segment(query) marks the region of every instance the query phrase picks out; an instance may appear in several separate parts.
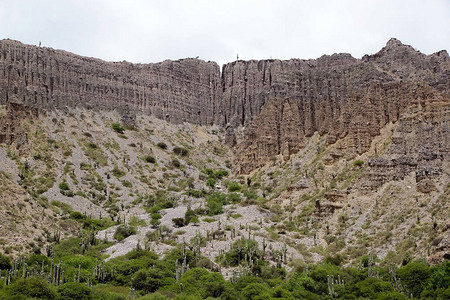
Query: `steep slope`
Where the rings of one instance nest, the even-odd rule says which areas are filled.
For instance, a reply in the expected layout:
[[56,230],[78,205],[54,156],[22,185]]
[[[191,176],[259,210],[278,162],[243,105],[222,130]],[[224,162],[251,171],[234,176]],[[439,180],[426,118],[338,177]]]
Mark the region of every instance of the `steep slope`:
[[[392,38],[377,54],[356,59],[347,54],[337,54],[312,60],[291,60],[237,61],[224,66],[221,73],[216,63],[190,59],[144,65],[106,62],[51,49],[24,45],[7,39],[0,42],[0,104],[0,129],[2,185],[8,188],[1,198],[8,211],[25,201],[51,214],[37,229],[43,231],[51,221],[66,236],[82,234],[80,227],[102,224],[93,229],[99,239],[112,240],[123,223],[135,225],[139,231],[104,251],[112,257],[127,253],[139,244],[162,253],[178,245],[198,247],[210,261],[219,261],[231,244],[242,238],[251,239],[266,252],[268,261],[289,266],[300,260],[310,262],[337,255],[350,262],[369,252],[398,262],[410,255],[439,261],[448,254],[449,157],[450,61],[446,50],[426,56]],[[24,210],[2,220],[4,224],[28,215],[32,208]],[[19,233],[24,241],[37,243],[36,236]],[[17,239],[17,234],[6,235],[5,245]],[[13,193],[24,194],[15,200]],[[230,276],[231,270],[222,270]]]

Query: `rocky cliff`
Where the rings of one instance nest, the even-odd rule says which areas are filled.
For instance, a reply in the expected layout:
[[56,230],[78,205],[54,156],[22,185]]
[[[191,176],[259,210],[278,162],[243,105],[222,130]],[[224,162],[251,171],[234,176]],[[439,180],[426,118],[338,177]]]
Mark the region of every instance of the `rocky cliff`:
[[185,59],[177,61],[166,61],[156,64],[133,64],[125,62],[107,62],[97,59],[78,56],[67,52],[32,46],[9,40],[2,40],[0,44],[0,101],[5,104],[13,95],[27,104],[45,109],[72,107],[81,107],[110,110],[115,109],[124,114],[140,111],[174,123],[187,122],[198,124],[212,124],[214,120],[214,106],[220,94],[220,72],[218,64],[194,59]]
[[16,41],[4,40],[0,42],[0,103],[7,103],[11,97],[17,97],[27,104],[42,109],[73,107],[83,107],[118,111],[124,116],[123,121],[132,125],[136,112],[153,115],[173,123],[189,122],[194,124],[227,126],[227,141],[235,143],[234,128],[245,127],[243,140],[236,146],[236,170],[241,173],[247,173],[264,164],[272,157],[281,154],[287,158],[303,146],[304,139],[316,132],[327,135],[327,142],[331,144],[345,137],[346,141],[342,146],[344,155],[352,157],[367,150],[373,137],[379,134],[379,129],[390,122],[396,122],[414,99],[428,100],[436,98],[448,101],[450,88],[450,60],[447,51],[441,51],[431,55],[425,55],[392,38],[383,49],[376,54],[356,59],[347,54],[336,54],[312,60],[287,60],[237,61],[224,65],[221,73],[218,64],[194,59],[187,59],[151,64],[114,63],[79,56],[62,51],[26,45]]
[[13,100],[8,102],[6,106],[6,110],[4,114],[0,116],[0,142],[9,145],[15,143],[18,149],[27,144],[28,139],[27,134],[24,130],[22,126],[22,121],[25,119],[32,119],[38,117],[38,109],[25,106],[21,103],[15,100]]
[[325,56],[315,60],[298,62],[298,66],[273,83],[258,114],[246,129],[242,142],[237,147],[236,166],[238,173],[247,173],[265,164],[271,157],[281,154],[286,158],[303,147],[305,138],[317,132],[321,135],[327,135],[327,143],[332,144],[341,139],[346,138],[341,144],[340,154],[350,159],[368,150],[373,138],[379,134],[381,128],[391,122],[395,123],[412,103],[421,102],[426,103],[437,100],[445,102],[449,102],[450,82],[450,61],[447,52],[443,51],[428,56],[420,53],[396,40],[390,40],[382,50],[374,55],[364,57],[360,60],[344,55]]

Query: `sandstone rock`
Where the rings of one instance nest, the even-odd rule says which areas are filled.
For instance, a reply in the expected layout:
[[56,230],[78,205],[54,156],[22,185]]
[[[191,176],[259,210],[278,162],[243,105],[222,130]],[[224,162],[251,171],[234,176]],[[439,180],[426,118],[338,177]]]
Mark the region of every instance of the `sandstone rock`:
[[[419,102],[424,106],[431,99],[448,99],[450,82],[450,60],[447,51],[441,51],[431,55],[425,55],[392,38],[381,51],[376,54],[357,59],[348,54],[335,54],[309,60],[292,59],[286,60],[236,61],[223,66],[221,73],[218,64],[189,58],[152,64],[133,64],[125,62],[114,63],[76,55],[63,51],[27,45],[11,40],[0,40],[0,104],[6,104],[13,97],[17,97],[26,104],[44,110],[77,107],[118,111],[123,116],[122,122],[133,126],[135,113],[149,114],[173,123],[189,122],[194,124],[239,127],[246,126],[242,141],[236,147],[236,172],[247,173],[263,165],[276,155],[281,155],[286,159],[303,147],[305,138],[317,133],[326,136],[327,143],[331,144],[342,138],[347,137],[341,149],[343,157],[351,158],[368,150],[372,140],[387,123],[397,121],[412,102]],[[226,139],[231,145],[235,142],[231,128]],[[424,151],[423,155],[431,157],[435,154]]]
[[344,193],[336,190],[332,190],[324,194],[324,199],[316,200],[314,212],[314,216],[319,220],[321,220],[333,214],[336,211],[334,210],[343,208],[345,202],[346,196]]
[[83,57],[66,52],[48,48],[25,45],[19,42],[10,40],[1,40],[0,45],[0,103],[6,104],[14,94],[26,104],[47,110],[56,108],[61,109],[67,107],[85,107],[91,109],[138,111],[175,123],[189,122],[197,124],[213,124],[215,106],[221,91],[220,68],[215,62],[206,62],[196,59],[169,60],[155,64],[133,64],[126,62],[106,62],[98,59]]
[[30,119],[38,117],[38,110],[35,108],[31,108],[21,103],[17,99],[13,99],[7,103],[6,110],[6,114],[0,117],[0,143],[4,143],[10,145],[14,143],[17,147],[19,149],[26,145],[28,141],[27,135],[22,126],[23,119]]
[[310,187],[311,186],[311,182],[310,179],[306,178],[303,178],[295,184],[289,187],[288,190],[290,191],[306,189]]
[[450,129],[450,99],[441,99],[433,101],[431,100],[423,106],[417,102],[399,121],[399,123],[392,137],[392,140],[387,150],[381,157],[368,161],[368,167],[365,171],[360,186],[364,189],[375,189],[387,182],[393,180],[401,180],[410,173],[414,172],[418,191],[428,193],[437,189],[433,182],[441,176],[448,176],[444,170],[447,169],[450,162],[450,139],[449,135]]

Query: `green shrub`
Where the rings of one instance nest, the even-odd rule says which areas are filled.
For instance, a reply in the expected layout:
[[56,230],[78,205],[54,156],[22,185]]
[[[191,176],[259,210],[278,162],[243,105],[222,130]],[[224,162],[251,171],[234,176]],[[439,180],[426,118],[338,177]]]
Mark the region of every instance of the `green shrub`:
[[219,179],[221,179],[228,176],[229,174],[230,173],[226,170],[222,170],[224,169],[220,170],[219,170],[214,173],[214,176]]
[[271,298],[270,291],[269,287],[265,284],[261,283],[252,283],[248,285],[242,290],[242,296],[246,299],[250,300],[255,299],[269,299]]
[[72,210],[71,206],[65,203],[59,201],[55,201],[55,200],[51,202],[51,205],[55,206],[59,208],[60,208],[63,213],[64,214],[68,214],[73,211]]
[[123,134],[125,129],[120,125],[122,124],[116,123],[112,123],[111,125],[113,130],[120,134]]
[[180,147],[175,147],[173,150],[174,153],[181,156],[187,156],[189,152],[187,149]]
[[91,149],[96,149],[98,148],[97,144],[96,144],[92,142],[88,142],[87,141],[86,146]]
[[363,166],[364,162],[365,161],[359,160],[355,160],[357,161],[354,161],[353,165],[357,167],[359,167]]
[[157,227],[161,223],[159,219],[152,219],[150,222],[150,223],[153,227]]
[[239,194],[235,193],[230,193],[229,195],[228,193],[227,199],[228,203],[232,203],[236,204],[241,202],[241,196]]
[[236,192],[241,190],[242,188],[238,183],[233,181],[234,182],[230,182],[228,186],[228,191],[231,192]]
[[181,227],[185,226],[185,219],[181,217],[177,218],[172,218],[172,221],[176,227]]
[[402,282],[415,297],[419,297],[422,291],[424,290],[431,275],[431,271],[429,267],[425,264],[421,262],[411,262],[404,266],[398,269],[397,273],[400,278]]
[[181,164],[179,160],[175,158],[173,159],[172,160],[172,165],[177,168],[180,168],[181,166]]
[[[53,287],[45,280],[41,278],[35,277],[30,277],[25,279],[19,279],[14,282],[8,287],[7,292],[9,296],[16,296],[14,299],[21,299],[17,296],[25,296],[29,298],[48,299],[57,299],[57,294]],[[7,299],[13,299],[11,297]]]
[[11,267],[10,258],[0,253],[0,270],[10,269]]
[[162,218],[161,214],[160,214],[156,212],[151,214],[151,218],[157,220]]
[[135,227],[126,225],[120,225],[116,230],[114,234],[113,238],[119,241],[121,241],[130,236],[137,233]]
[[70,188],[67,182],[65,181],[62,182],[58,185],[60,190],[62,191],[66,191],[70,190]]
[[156,159],[152,156],[148,155],[146,156],[144,156],[143,160],[147,163],[152,163],[152,164],[156,163]]
[[187,195],[188,195],[195,198],[200,198],[204,196],[205,196],[205,190],[203,190],[203,189],[199,191],[197,190],[190,189],[187,191]]
[[158,147],[164,150],[168,149],[167,148],[167,144],[163,142],[158,142],[157,145]]
[[59,299],[66,300],[78,299],[81,300],[88,300],[93,299],[92,292],[91,288],[82,283],[69,282],[62,285],[57,288],[59,289],[57,289],[61,296],[60,295]]
[[216,180],[213,178],[208,178],[206,182],[206,185],[211,188],[214,188],[216,184]]
[[132,183],[130,181],[124,180],[122,181],[121,182],[124,187],[130,188],[132,187]]
[[117,165],[114,165],[114,167],[112,171],[113,175],[118,178],[123,177],[125,174],[125,172],[119,169]]
[[73,212],[70,212],[69,216],[71,219],[80,220],[84,219],[85,217],[81,212],[75,211],[71,211]]

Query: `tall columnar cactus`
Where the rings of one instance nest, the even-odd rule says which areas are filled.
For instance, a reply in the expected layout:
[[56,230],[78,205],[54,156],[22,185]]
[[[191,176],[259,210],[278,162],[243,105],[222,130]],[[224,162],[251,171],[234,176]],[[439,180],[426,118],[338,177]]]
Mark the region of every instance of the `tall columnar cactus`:
[[333,275],[327,275],[327,279],[328,293],[330,297],[335,298],[338,296],[334,289],[334,279]]

